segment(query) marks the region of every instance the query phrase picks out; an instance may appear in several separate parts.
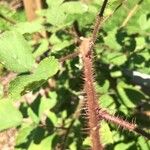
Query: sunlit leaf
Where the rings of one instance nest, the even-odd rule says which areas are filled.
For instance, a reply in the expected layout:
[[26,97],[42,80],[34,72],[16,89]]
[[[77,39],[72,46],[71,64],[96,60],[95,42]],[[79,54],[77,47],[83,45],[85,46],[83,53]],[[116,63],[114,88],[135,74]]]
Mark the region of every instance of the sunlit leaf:
[[53,57],[48,57],[50,58],[45,58],[45,59],[41,61],[37,68],[35,70],[33,74],[27,75],[18,76],[17,78],[10,83],[9,92],[10,97],[14,98],[12,99],[17,99],[21,96],[27,92],[34,90],[34,89],[39,87],[51,77],[56,74],[59,68],[59,64],[57,60]]
[[22,115],[20,111],[15,108],[15,106],[13,106],[12,102],[8,101],[10,100],[5,99],[1,99],[0,102],[0,115],[1,113],[0,118],[0,131],[2,131],[2,130],[18,126],[19,125],[22,123]]
[[31,47],[29,46],[27,42],[22,35],[14,31],[6,31],[6,32],[0,35],[0,62],[8,69],[12,71],[19,72],[19,73],[22,72],[30,71],[32,69],[34,61],[31,51],[32,51]]

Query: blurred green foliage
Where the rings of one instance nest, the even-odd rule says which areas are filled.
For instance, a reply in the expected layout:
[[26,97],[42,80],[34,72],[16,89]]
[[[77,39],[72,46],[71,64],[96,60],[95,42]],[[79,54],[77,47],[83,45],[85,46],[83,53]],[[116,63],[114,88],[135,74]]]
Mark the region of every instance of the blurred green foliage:
[[[2,131],[7,128],[16,127],[18,131],[16,139],[16,150],[42,150],[59,149],[81,150],[90,146],[90,138],[81,130],[88,124],[84,120],[82,114],[80,118],[78,112],[79,106],[83,99],[83,84],[82,63],[79,57],[68,60],[62,64],[58,62],[58,59],[77,50],[77,39],[75,28],[77,24],[81,35],[86,37],[90,35],[93,27],[94,20],[102,2],[98,0],[92,0],[87,3],[83,3],[83,1],[59,0],[46,0],[47,7],[38,12],[39,18],[30,23],[25,20],[25,15],[24,10],[13,11],[8,7],[0,5],[0,15],[7,17],[17,22],[13,25],[0,16],[0,32],[5,32],[0,34],[0,61],[2,65],[0,69],[2,75],[5,67],[9,71],[13,71],[18,73],[17,77],[10,82],[8,100],[0,99],[0,130]],[[124,27],[120,27],[130,11],[139,1],[128,1],[124,2],[117,12],[110,17],[104,24],[98,35],[95,47],[95,58],[94,56],[95,70],[96,89],[99,96],[99,105],[112,113],[123,117],[130,121],[136,117],[136,124],[148,131],[150,122],[149,117],[145,112],[150,112],[150,107],[149,101],[150,99],[150,79],[141,76],[140,80],[144,81],[143,85],[139,84],[134,80],[133,71],[143,73],[148,76],[150,73],[150,15],[149,11],[150,1],[146,0],[140,3],[139,7],[135,13]],[[150,142],[138,135],[117,129],[115,125],[102,121],[100,132],[101,138],[106,149],[123,150],[146,150],[150,149]],[[46,90],[47,88],[51,89],[43,96],[39,95],[28,102],[23,95],[29,92],[35,94],[42,89]],[[36,44],[32,39],[32,35],[44,30],[48,31],[49,35],[47,39],[41,39]],[[111,0],[106,10],[105,16],[110,15],[113,11],[123,0]],[[15,100],[21,101],[18,111],[11,102]],[[0,97],[3,97],[3,88],[0,84]],[[55,82],[55,86],[51,87],[48,79]],[[38,59],[42,60],[39,64],[35,63]]]

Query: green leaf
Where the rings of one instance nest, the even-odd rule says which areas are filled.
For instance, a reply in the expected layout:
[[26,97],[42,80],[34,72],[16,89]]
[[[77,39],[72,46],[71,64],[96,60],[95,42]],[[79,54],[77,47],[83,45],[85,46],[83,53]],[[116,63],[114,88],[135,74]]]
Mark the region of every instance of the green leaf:
[[90,23],[91,24],[92,24],[94,20],[95,14],[87,12],[85,13],[81,14],[83,15],[77,14],[71,14],[74,15],[74,18],[72,19],[69,20],[78,20],[79,24],[80,27],[83,28],[88,27]]
[[49,40],[52,45],[52,49],[50,50],[55,51],[56,51],[64,49],[64,48],[69,46],[73,44],[73,41],[67,40],[64,38],[60,39],[56,34],[55,32],[54,34],[52,34]]
[[58,119],[57,115],[53,112],[49,111],[47,114],[48,118],[50,119],[54,126],[55,125],[56,127]]
[[85,4],[81,2],[66,2],[62,4],[60,8],[61,9],[65,12],[69,14],[81,13],[79,14],[81,14],[88,11],[88,6]]
[[69,149],[71,150],[75,150],[77,146],[75,145],[77,144],[76,141],[74,141],[69,145]]
[[28,137],[33,129],[36,127],[35,124],[26,124],[22,125],[23,126],[19,129],[16,139],[16,145],[21,145],[19,144],[26,143],[28,141]]
[[40,119],[41,119],[43,115],[44,115],[44,116],[48,114],[49,111],[51,106],[50,107],[51,104],[48,98],[42,97],[40,104],[39,111],[39,115]]
[[56,74],[59,68],[59,64],[57,60],[53,57],[48,57],[50,58],[46,58],[40,62],[40,63],[36,69],[33,74],[29,75],[23,75],[18,77],[10,83],[9,90],[9,96],[14,99],[18,99],[19,98],[27,92],[32,91],[37,88],[41,86],[43,83],[47,81],[47,79],[51,77]]
[[135,105],[129,98],[126,92],[125,91],[126,86],[127,87],[125,83],[123,82],[119,82],[117,86],[117,90],[120,97],[122,101],[127,107],[131,108],[135,107]]
[[109,80],[105,79],[107,80],[102,81],[104,82],[103,85],[96,85],[96,88],[97,92],[101,92],[101,94],[103,94],[108,93],[108,92],[110,85]]
[[101,96],[99,100],[100,106],[103,108],[109,108],[110,110],[111,112],[111,110],[115,111],[116,107],[115,102],[114,104],[114,99],[109,95],[107,94],[105,94]]
[[118,66],[123,65],[127,60],[127,56],[124,54],[123,53],[114,51],[110,52],[107,51],[103,53],[102,56],[102,60],[104,63],[111,64]]
[[113,52],[115,53],[109,53],[111,54],[107,55],[107,59],[109,60],[109,63],[111,63],[115,65],[119,66],[123,64],[127,61],[127,59],[126,55],[123,54],[118,52],[119,53]]
[[52,142],[55,135],[54,134],[52,135],[47,137],[43,139],[40,143],[36,143],[32,142],[30,145],[28,150],[48,150],[52,149]]
[[111,48],[115,50],[120,50],[121,49],[121,45],[117,42],[116,36],[117,32],[117,28],[113,29],[113,30],[108,32],[106,37],[104,38],[106,45],[107,45]]
[[144,48],[146,44],[145,41],[144,37],[137,37],[136,40],[136,49],[140,49]]
[[34,20],[36,21],[28,22],[20,22],[16,24],[16,25],[11,28],[13,30],[18,32],[22,34],[29,33],[31,34],[32,33],[41,31],[43,28],[42,22],[44,21],[40,20]]
[[[26,89],[25,87],[33,82],[34,82],[32,76],[33,75],[21,75],[23,76],[19,76],[12,81],[10,82],[9,89],[9,96],[13,99],[19,99],[20,97],[21,96],[25,94],[25,92],[28,92],[29,92],[29,90],[27,91],[27,87]],[[25,91],[23,90],[25,89]]]
[[28,111],[28,114],[29,116],[35,124],[38,124],[40,120],[38,117],[30,107],[29,107],[27,111]]
[[122,76],[122,72],[119,70],[115,71],[113,71],[110,73],[111,77],[116,78],[121,77]]
[[124,135],[119,133],[118,131],[112,130],[113,137],[113,141],[117,143],[124,140]]
[[34,60],[31,52],[32,50],[30,46],[29,46],[27,42],[23,37],[22,35],[14,31],[8,31],[2,34],[1,33],[0,40],[0,62],[8,69],[12,71],[19,72],[19,73],[24,72],[31,70],[32,66],[33,66]]
[[64,12],[63,13],[63,9],[62,11],[59,7],[52,7],[52,8],[47,10],[46,13],[48,23],[53,24],[51,25],[58,26],[63,25],[66,18],[66,16]]
[[149,61],[149,53],[148,49],[144,49],[146,50],[139,53],[138,54],[143,57],[144,57],[145,61]]
[[1,3],[0,8],[0,14],[4,15],[5,14],[9,15],[7,16],[10,17],[11,17],[14,12],[12,11],[11,10],[9,6],[7,5],[2,5]]
[[72,41],[64,40],[66,41],[63,41],[54,45],[53,44],[52,51],[57,51],[62,50],[67,47],[69,46],[74,42]]
[[148,141],[145,139],[143,138],[145,137],[140,136],[138,139],[138,143],[140,146],[141,150],[149,150],[150,146],[150,141]]
[[102,143],[105,144],[109,144],[114,142],[113,137],[113,135],[108,124],[106,122],[102,121],[101,123],[100,134],[102,138]]
[[[140,26],[141,30],[145,30],[149,29],[150,24],[150,20],[147,16],[147,14],[143,13],[145,14],[142,14],[139,18],[138,22]],[[148,13],[149,13],[149,12],[148,11]]]
[[45,115],[49,114],[49,110],[55,106],[57,102],[57,96],[56,92],[50,92],[49,95],[50,98],[42,97],[41,100],[39,108],[39,116],[41,119],[43,115]]
[[65,0],[46,0],[47,5],[50,7],[53,7],[58,6]]
[[126,115],[130,114],[129,113],[129,110],[126,106],[122,105],[121,105],[118,110],[122,112]]
[[16,106],[13,106],[12,102],[11,102],[6,99],[1,99],[0,102],[0,131],[2,131],[2,130],[18,126],[19,125],[22,123],[22,115],[17,108],[14,107]]
[[59,69],[59,62],[53,57],[50,57],[43,59],[38,66],[33,75],[34,78],[40,80],[46,80],[50,77],[56,74]]
[[61,43],[63,41],[58,37],[59,36],[55,34],[57,33],[54,33],[50,36],[49,41],[52,45],[58,44],[56,43]]
[[90,146],[91,145],[91,141],[90,137],[86,137],[83,142],[83,145],[87,145]]
[[131,143],[120,143],[115,146],[114,150],[126,150],[135,143],[133,142],[129,142]]
[[43,12],[43,15],[47,17],[47,19],[48,23],[52,24],[54,26],[58,27],[62,27],[67,25],[71,23],[72,23],[75,18],[73,17],[70,21],[70,18],[68,21],[68,16],[70,16],[72,14],[84,14],[82,13],[87,12],[88,8],[86,4],[79,2],[68,2],[62,3],[62,1],[61,0],[59,1],[55,1],[55,2],[52,0],[53,1],[49,1],[48,3],[50,7],[45,11],[45,15]]
[[34,58],[35,58],[41,55],[48,50],[49,44],[48,40],[47,39],[43,39],[41,42],[40,46],[39,46],[33,54]]

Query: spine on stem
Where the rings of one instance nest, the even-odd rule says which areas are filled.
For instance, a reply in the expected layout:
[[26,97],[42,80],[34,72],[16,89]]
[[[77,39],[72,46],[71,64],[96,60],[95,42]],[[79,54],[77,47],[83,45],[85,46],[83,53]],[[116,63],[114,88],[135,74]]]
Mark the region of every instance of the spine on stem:
[[93,72],[94,72],[92,60],[92,50],[91,52],[92,43],[90,38],[84,38],[80,46],[80,53],[83,61],[84,73],[84,78],[85,82],[84,84],[84,88],[86,95],[86,106],[88,118],[88,122],[89,132],[91,138],[92,146],[92,150],[102,150],[103,148],[100,142],[99,127],[99,121],[97,117],[97,115],[95,109],[96,108],[98,107],[98,102],[95,88],[94,87],[94,79]]

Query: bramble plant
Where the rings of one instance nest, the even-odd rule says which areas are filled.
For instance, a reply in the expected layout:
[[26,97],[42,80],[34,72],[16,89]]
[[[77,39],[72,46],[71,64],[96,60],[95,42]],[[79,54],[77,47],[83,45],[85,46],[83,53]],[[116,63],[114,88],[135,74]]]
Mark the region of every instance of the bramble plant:
[[[150,2],[145,0],[137,0],[133,1],[125,0],[105,0],[101,1],[97,0],[80,0],[76,1],[66,0],[46,0],[46,7],[36,12],[38,16],[36,20],[29,22],[25,20],[24,9],[13,11],[6,5],[0,5],[0,32],[0,60],[1,64],[0,69],[1,76],[0,95],[0,131],[3,133],[11,129],[15,130],[15,134],[11,135],[15,138],[14,145],[16,150],[48,150],[53,149],[58,150],[80,150],[85,149],[100,150],[104,149],[125,150],[129,149],[145,150],[149,150],[150,146],[149,120],[150,96],[149,89],[150,60],[149,37],[150,27],[149,13],[148,9]],[[47,34],[43,36],[43,31]]]

